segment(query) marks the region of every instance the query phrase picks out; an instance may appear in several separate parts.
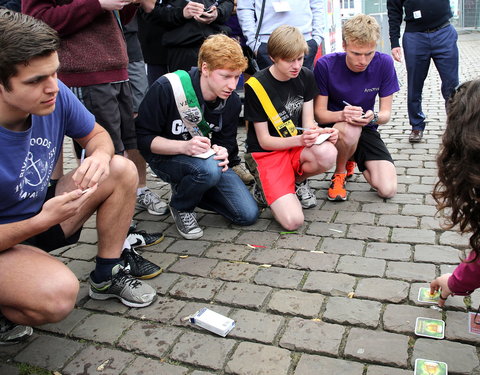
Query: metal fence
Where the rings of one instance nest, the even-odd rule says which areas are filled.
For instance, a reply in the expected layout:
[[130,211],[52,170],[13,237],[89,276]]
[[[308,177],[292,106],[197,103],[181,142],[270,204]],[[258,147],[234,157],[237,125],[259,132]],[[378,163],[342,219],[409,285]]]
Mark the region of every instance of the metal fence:
[[457,29],[474,30],[480,30],[480,0],[458,0],[457,9],[453,8],[454,13],[454,17],[452,22]]

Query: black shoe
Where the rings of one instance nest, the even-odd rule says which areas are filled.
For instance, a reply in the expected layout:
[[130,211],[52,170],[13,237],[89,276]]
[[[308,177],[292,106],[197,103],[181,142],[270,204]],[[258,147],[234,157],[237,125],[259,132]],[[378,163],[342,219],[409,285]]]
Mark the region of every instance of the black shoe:
[[0,314],[0,345],[10,345],[19,343],[26,340],[32,335],[33,331],[32,327],[22,325],[18,325],[12,322]]
[[175,207],[170,206],[170,210],[178,231],[185,239],[197,239],[203,236],[203,231],[196,220],[196,216],[195,212],[179,211],[174,208]]
[[125,267],[129,266],[129,274],[134,277],[140,279],[150,279],[155,277],[160,274],[163,270],[162,268],[144,258],[140,255],[133,249],[124,249],[121,256],[125,263]]
[[127,236],[127,240],[133,248],[146,247],[154,245],[159,243],[163,241],[164,237],[163,233],[159,232],[155,233],[148,233],[144,231],[135,231],[131,230]]
[[409,136],[409,142],[412,143],[420,143],[423,137],[423,131],[421,130],[412,130]]

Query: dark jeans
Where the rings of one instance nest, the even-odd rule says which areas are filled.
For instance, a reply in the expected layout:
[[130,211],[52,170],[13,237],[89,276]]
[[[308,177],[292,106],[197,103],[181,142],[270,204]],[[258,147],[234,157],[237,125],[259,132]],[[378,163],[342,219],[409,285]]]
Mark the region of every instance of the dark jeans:
[[[259,68],[263,69],[273,64],[273,62],[268,54],[267,49],[267,43],[261,43],[258,49],[256,58]],[[309,53],[305,55],[303,66],[311,70],[313,70],[314,59],[318,50],[318,46],[317,42],[313,39],[312,39],[307,42],[309,49]]]
[[233,170],[229,169],[223,173],[218,165],[219,160],[214,160],[212,155],[208,160],[184,155],[155,155],[149,162],[150,167],[162,180],[172,185],[172,194],[170,205],[179,211],[186,211],[191,212],[197,207],[216,212],[238,225],[251,225],[258,219],[258,208],[256,203],[247,188]]
[[407,71],[408,84],[407,93],[407,99],[409,119],[413,130],[424,130],[425,126],[425,115],[422,109],[422,92],[430,64],[430,60],[432,59],[439,73],[442,82],[441,89],[443,98],[447,100],[451,93],[458,84],[459,80],[458,69],[458,49],[456,44],[458,37],[457,33],[454,27],[450,25],[432,33],[418,32],[405,32],[403,36],[403,47]]

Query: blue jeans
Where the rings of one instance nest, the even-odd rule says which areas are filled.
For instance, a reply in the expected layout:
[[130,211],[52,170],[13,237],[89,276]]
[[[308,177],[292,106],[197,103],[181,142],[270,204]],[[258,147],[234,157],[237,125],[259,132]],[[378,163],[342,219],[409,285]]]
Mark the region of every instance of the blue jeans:
[[428,73],[431,58],[433,60],[442,81],[441,90],[443,98],[447,100],[452,92],[458,84],[459,80],[458,73],[458,48],[456,43],[458,38],[457,32],[453,26],[450,25],[432,33],[420,32],[405,32],[403,36],[403,47],[407,71],[408,84],[407,93],[407,99],[409,119],[413,130],[424,130],[425,126],[425,115],[422,109],[422,91],[424,86],[424,82]]
[[[268,54],[267,49],[267,43],[261,43],[257,51],[256,60],[259,67],[261,69],[268,67],[273,64],[273,62]],[[307,43],[309,48],[309,53],[305,55],[303,66],[311,70],[313,70],[314,59],[316,55],[318,48],[318,44],[314,39],[310,39]]]
[[213,156],[207,159],[202,159],[184,155],[154,155],[149,162],[151,169],[164,181],[172,185],[172,194],[170,205],[179,211],[191,212],[197,207],[216,212],[238,225],[250,225],[256,222],[258,215],[258,206],[247,188],[238,176],[230,168],[225,172],[221,172],[222,168],[218,166],[218,160],[214,160]]

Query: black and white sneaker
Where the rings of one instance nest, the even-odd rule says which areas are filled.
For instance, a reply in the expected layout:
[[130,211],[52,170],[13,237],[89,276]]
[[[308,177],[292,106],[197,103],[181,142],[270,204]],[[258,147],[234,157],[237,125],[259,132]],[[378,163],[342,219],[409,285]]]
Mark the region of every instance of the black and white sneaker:
[[308,180],[304,180],[303,182],[299,183],[295,183],[296,191],[297,198],[298,198],[303,208],[306,209],[314,207],[317,205],[317,201],[315,195],[312,190],[309,186],[308,184]]
[[170,211],[175,221],[176,226],[179,233],[186,239],[197,239],[203,236],[203,231],[198,224],[196,218],[196,214],[193,212],[185,212],[179,211],[174,208],[170,205]]
[[155,277],[161,273],[163,269],[155,264],[144,258],[134,249],[124,249],[121,256],[122,260],[124,260],[125,266],[129,266],[129,272],[133,277],[141,279],[150,279]]
[[32,327],[29,326],[19,325],[12,322],[0,314],[0,345],[10,345],[19,343],[24,341],[32,335],[33,331]]
[[127,236],[127,240],[132,248],[145,247],[152,246],[159,243],[163,241],[164,237],[163,233],[159,232],[153,233],[148,233],[142,230],[138,231],[131,230]]
[[112,276],[109,280],[99,283],[94,283],[90,275],[90,284],[89,295],[92,299],[101,300],[106,300],[112,298],[117,298],[125,305],[131,307],[145,307],[151,305],[156,298],[156,291],[149,285],[137,279],[130,275],[128,266],[126,267],[118,264],[112,268]]

